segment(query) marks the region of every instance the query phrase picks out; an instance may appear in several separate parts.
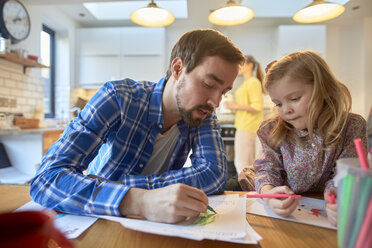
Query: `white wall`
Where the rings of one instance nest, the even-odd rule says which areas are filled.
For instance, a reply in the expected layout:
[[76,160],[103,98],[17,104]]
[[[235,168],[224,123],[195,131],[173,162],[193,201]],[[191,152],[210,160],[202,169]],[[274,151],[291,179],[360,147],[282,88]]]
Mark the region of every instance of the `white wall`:
[[365,117],[368,117],[369,112],[370,113],[372,114],[372,27],[372,17],[369,17],[364,19],[364,52],[362,56],[365,62],[364,65],[363,77],[364,85],[364,93],[365,95],[364,104],[365,110],[364,108]]
[[327,61],[332,69],[337,78],[347,86],[351,93],[353,102],[352,111],[362,115],[366,118],[368,117],[369,110],[372,106],[371,89],[372,74],[371,76],[372,37],[372,33],[370,29],[372,18],[368,18],[364,19],[357,19],[347,24],[340,25],[332,24],[328,25],[327,30]]

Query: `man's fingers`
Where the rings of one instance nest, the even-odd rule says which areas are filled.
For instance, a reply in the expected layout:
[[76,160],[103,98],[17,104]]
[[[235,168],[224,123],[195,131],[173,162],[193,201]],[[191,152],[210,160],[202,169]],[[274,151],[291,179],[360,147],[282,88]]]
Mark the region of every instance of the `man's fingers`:
[[181,195],[184,195],[189,198],[194,200],[193,202],[195,203],[196,201],[204,203],[204,205],[208,206],[208,204],[209,204],[207,195],[202,191],[198,189],[187,185],[181,184],[180,185]]

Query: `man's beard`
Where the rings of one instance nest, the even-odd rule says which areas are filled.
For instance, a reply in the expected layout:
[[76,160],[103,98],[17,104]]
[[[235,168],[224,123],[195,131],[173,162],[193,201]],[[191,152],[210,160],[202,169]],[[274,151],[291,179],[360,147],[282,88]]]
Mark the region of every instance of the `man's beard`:
[[193,118],[192,116],[192,112],[197,109],[200,108],[205,109],[211,112],[215,109],[214,108],[208,105],[197,105],[188,110],[184,109],[186,108],[181,107],[180,94],[179,95],[180,89],[184,86],[185,80],[183,77],[177,87],[176,99],[177,107],[182,119],[190,126],[192,127],[196,127],[200,126],[203,120],[204,119],[198,118]]

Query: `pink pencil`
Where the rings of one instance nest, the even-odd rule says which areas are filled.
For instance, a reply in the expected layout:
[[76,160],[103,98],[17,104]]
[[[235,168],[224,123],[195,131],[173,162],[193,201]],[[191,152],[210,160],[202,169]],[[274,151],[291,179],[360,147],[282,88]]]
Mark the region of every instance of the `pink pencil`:
[[359,138],[355,139],[354,140],[354,144],[356,148],[357,153],[361,164],[361,167],[364,169],[368,169],[369,167],[369,166],[366,154],[364,149],[363,146],[362,140]]
[[328,194],[329,203],[331,204],[335,204],[336,203],[335,200],[335,195],[331,193]]
[[302,197],[302,195],[288,194],[247,194],[246,197],[249,198],[283,198],[296,197],[294,198]]

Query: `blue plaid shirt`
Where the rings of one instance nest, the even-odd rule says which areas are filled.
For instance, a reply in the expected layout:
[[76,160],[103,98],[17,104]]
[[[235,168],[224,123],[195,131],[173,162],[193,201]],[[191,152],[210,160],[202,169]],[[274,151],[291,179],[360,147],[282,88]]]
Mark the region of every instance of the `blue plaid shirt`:
[[[31,183],[31,196],[34,201],[44,206],[64,212],[77,214],[120,215],[118,208],[122,199],[131,187],[147,189],[154,189],[177,183],[181,183],[196,187],[208,194],[218,193],[224,190],[227,177],[227,167],[222,138],[220,134],[220,127],[215,114],[209,115],[198,128],[192,128],[183,121],[177,123],[180,133],[168,166],[168,171],[159,175],[140,175],[152,154],[155,137],[164,129],[162,106],[162,93],[165,82],[164,77],[157,84],[150,82],[138,82],[128,79],[106,83],[92,98],[78,116],[71,121],[61,137],[49,150],[42,160],[40,168]],[[87,177],[82,172],[88,169],[87,174],[94,174],[113,181],[120,181],[122,184]],[[191,149],[192,153],[191,158],[192,166],[183,168],[184,164]]]

